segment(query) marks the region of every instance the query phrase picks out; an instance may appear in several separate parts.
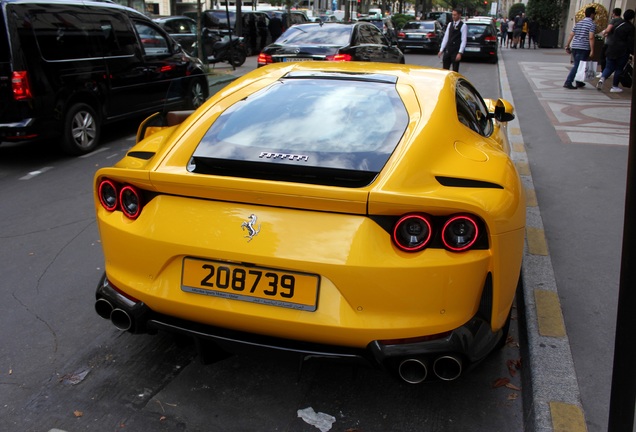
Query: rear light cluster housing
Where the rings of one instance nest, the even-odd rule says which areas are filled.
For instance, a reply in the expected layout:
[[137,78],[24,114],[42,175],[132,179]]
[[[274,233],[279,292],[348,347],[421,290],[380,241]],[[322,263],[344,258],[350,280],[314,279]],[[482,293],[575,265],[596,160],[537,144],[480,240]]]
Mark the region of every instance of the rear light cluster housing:
[[446,249],[453,252],[463,252],[474,248],[483,234],[483,222],[476,216],[468,214],[456,214],[446,217],[440,218],[421,213],[413,213],[401,216],[393,226],[392,235],[393,243],[401,250],[407,252],[417,252],[439,243]]
[[107,211],[112,212],[119,210],[128,218],[134,220],[140,215],[144,204],[142,191],[136,187],[128,184],[123,184],[107,179],[103,179],[99,182],[98,189],[98,195],[100,203]]

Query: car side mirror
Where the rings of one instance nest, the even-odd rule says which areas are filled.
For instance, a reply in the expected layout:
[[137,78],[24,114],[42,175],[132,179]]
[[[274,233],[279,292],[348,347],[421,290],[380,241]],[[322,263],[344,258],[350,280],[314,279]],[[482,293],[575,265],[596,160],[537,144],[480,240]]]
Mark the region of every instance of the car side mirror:
[[[514,111],[514,107],[507,101],[501,98],[499,98],[494,104],[494,111],[489,112],[489,117],[494,119],[500,122],[505,123],[511,121],[515,118]],[[490,109],[492,109],[494,100],[486,101],[486,102]]]

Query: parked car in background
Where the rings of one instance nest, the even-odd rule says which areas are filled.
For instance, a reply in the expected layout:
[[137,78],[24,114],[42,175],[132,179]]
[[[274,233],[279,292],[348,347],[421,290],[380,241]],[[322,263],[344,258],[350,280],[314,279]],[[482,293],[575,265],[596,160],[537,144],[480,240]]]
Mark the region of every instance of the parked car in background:
[[367,16],[358,18],[358,21],[370,22],[374,25],[393,43],[397,42],[397,33],[393,25],[392,20],[388,17],[383,17],[377,14],[372,16]]
[[196,22],[191,18],[183,16],[177,16],[173,17],[163,17],[152,20],[159,25],[171,35],[182,47],[189,54],[194,57],[202,56],[207,63],[227,62],[236,67],[241,66],[245,61],[247,54],[247,46],[243,38],[235,36],[231,41],[227,34],[210,30],[204,27],[200,37],[203,49],[199,54],[197,36],[197,27]]
[[289,14],[289,24],[288,21],[288,13],[284,10],[272,10],[268,11],[264,11],[271,17],[276,16],[282,20],[283,26],[283,31],[290,27],[294,25],[307,23],[311,22],[307,15],[302,11],[296,11],[292,10]]
[[323,61],[366,61],[396,63],[404,63],[404,55],[376,26],[367,22],[357,22],[352,24],[334,23],[316,23],[296,25],[290,28],[275,42],[264,49],[258,57],[258,67],[272,63],[283,62],[293,62],[314,60]]
[[489,22],[479,19],[469,19],[464,22],[467,26],[467,44],[462,59],[476,59],[485,60],[496,64],[498,60],[498,45],[497,30],[491,19]]
[[452,13],[450,12],[429,12],[424,15],[424,20],[435,20],[439,21],[443,28],[443,31],[445,31],[447,24],[451,22],[452,20]]
[[438,52],[440,47],[443,36],[442,26],[437,20],[429,21],[414,21],[406,23],[404,27],[397,33],[398,47],[404,52],[408,49],[423,49],[431,51]]
[[198,59],[191,57],[158,25],[135,10],[105,1],[82,1],[0,0],[0,141],[19,141],[54,138],[68,154],[83,154],[94,150],[98,146],[103,125],[115,121],[166,109],[199,107],[208,96],[208,86],[203,65]]
[[505,123],[514,118],[512,105],[503,100],[485,100],[467,80],[454,72],[412,65],[351,62],[307,62],[273,65],[255,70],[230,84],[195,112],[152,116],[139,128],[139,143],[112,167],[99,168],[94,179],[94,203],[106,270],[97,285],[95,311],[119,329],[133,333],[173,332],[194,337],[204,361],[225,352],[271,350],[293,355],[368,362],[411,384],[437,380],[453,381],[506,342],[514,297],[519,285],[525,234],[524,186],[510,156]]
[[172,16],[168,17],[161,17],[153,19],[153,21],[163,28],[172,38],[176,40],[187,53],[194,57],[198,57],[197,42],[197,24],[194,19],[184,16]]

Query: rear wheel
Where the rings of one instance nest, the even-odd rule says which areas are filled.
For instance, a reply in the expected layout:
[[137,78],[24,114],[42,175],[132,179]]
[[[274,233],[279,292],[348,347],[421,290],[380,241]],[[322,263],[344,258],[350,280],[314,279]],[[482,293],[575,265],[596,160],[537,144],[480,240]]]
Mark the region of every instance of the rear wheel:
[[187,92],[185,96],[186,102],[186,109],[196,109],[204,103],[207,98],[207,83],[205,79],[201,77],[191,78],[188,88]]
[[63,151],[68,154],[75,155],[85,154],[94,150],[98,146],[101,129],[101,122],[95,111],[90,105],[83,103],[78,103],[71,106],[71,108],[67,111],[64,122],[63,138],[61,143]]

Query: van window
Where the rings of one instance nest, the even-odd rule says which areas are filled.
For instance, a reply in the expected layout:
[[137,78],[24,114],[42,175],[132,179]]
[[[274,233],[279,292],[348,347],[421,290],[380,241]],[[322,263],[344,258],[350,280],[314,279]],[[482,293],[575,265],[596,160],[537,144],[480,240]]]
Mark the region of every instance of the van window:
[[47,5],[46,10],[33,7],[24,18],[31,22],[41,54],[45,60],[61,60],[98,57],[102,55],[100,47],[101,31],[92,21],[89,14],[83,13],[73,6],[65,5]]
[[103,39],[105,56],[121,56],[134,55],[137,44],[135,34],[126,16],[122,14],[104,14],[99,17],[99,27],[101,31]]

